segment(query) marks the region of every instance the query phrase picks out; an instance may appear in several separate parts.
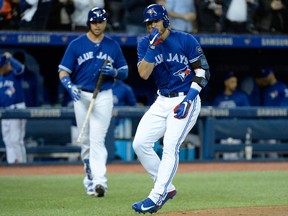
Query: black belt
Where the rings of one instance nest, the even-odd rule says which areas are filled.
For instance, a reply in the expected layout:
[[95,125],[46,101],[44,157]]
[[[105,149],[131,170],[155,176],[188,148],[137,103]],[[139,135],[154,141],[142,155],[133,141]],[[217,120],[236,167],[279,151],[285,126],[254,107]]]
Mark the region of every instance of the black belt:
[[184,92],[172,92],[165,94],[161,94],[162,96],[170,98],[181,96],[183,96],[187,95],[188,91]]
[[[94,90],[81,89],[81,91],[92,93],[94,93]],[[99,92],[102,92],[102,90],[99,90]],[[104,90],[103,89],[103,91],[104,91]]]
[[81,89],[82,91],[92,93],[95,91],[93,90]]

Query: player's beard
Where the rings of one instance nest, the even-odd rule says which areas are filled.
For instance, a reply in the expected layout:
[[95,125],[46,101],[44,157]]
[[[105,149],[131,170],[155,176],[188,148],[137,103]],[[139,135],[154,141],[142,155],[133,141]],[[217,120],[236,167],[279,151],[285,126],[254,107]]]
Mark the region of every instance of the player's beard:
[[102,36],[102,35],[104,31],[101,29],[98,28],[94,29],[90,29],[90,31],[95,38],[97,38],[101,36]]

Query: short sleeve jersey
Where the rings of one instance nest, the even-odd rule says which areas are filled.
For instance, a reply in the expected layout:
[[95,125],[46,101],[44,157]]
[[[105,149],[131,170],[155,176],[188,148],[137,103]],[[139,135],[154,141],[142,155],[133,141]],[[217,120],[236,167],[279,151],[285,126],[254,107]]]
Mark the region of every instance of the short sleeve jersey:
[[[182,32],[171,30],[170,35],[161,43],[156,46],[155,51],[157,54],[155,57],[155,67],[153,73],[157,87],[159,90],[160,94],[166,94],[172,92],[182,92],[189,91],[192,80],[192,78],[196,75],[190,65],[190,64],[198,60],[204,54],[202,49],[198,41],[190,34]],[[147,49],[149,45],[149,36],[144,36],[139,42],[137,47],[138,57],[138,65],[144,57],[146,53]]]
[[[87,35],[85,34],[80,36],[71,42],[68,46],[63,57],[61,62],[59,66],[59,71],[64,70],[70,74],[71,80],[74,84],[86,90],[93,91],[96,85],[100,72],[101,67],[102,67],[105,60],[109,60],[116,69],[128,68],[127,63],[125,59],[119,44],[117,42],[106,36],[104,36],[103,40],[99,43],[95,43],[88,39]],[[107,76],[104,80],[102,85],[101,90],[111,89],[114,81],[114,77],[109,77]]]

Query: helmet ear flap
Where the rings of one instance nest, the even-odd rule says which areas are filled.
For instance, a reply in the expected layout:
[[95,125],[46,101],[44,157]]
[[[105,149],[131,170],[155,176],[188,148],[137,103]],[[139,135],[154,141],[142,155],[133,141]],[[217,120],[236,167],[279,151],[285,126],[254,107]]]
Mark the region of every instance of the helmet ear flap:
[[168,19],[164,19],[163,24],[164,27],[167,28],[169,27],[169,20]]

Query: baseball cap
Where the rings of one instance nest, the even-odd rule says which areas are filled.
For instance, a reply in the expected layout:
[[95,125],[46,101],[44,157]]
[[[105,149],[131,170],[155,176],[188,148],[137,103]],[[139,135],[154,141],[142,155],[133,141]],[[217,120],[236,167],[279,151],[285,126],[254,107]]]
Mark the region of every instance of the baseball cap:
[[264,78],[268,76],[269,74],[273,72],[273,68],[269,66],[270,67],[266,67],[261,70],[260,71],[256,76],[256,77],[260,78]]
[[225,81],[231,78],[232,77],[236,77],[235,73],[232,71],[230,71],[226,73],[224,77],[224,81]]
[[6,56],[2,54],[0,56],[0,67],[2,67],[5,63],[6,65],[7,60]]

